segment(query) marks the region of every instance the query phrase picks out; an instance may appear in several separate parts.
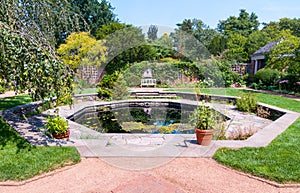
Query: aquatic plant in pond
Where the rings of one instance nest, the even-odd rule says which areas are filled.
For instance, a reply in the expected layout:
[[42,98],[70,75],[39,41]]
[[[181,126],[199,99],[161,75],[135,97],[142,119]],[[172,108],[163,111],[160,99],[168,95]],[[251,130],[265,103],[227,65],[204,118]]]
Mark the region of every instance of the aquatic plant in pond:
[[102,107],[98,108],[95,112],[84,113],[73,120],[78,123],[86,126],[101,133],[171,133],[175,134],[180,133],[193,133],[194,129],[188,122],[188,118],[191,113],[195,107],[180,107],[157,106],[153,107],[130,107],[116,108]]

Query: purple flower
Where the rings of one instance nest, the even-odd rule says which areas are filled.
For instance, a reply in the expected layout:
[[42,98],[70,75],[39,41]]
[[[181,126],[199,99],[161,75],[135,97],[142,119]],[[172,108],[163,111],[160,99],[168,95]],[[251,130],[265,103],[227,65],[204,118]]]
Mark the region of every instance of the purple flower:
[[296,82],[295,85],[300,85],[300,82]]
[[284,83],[288,83],[290,81],[286,80],[283,80],[279,82],[280,84]]

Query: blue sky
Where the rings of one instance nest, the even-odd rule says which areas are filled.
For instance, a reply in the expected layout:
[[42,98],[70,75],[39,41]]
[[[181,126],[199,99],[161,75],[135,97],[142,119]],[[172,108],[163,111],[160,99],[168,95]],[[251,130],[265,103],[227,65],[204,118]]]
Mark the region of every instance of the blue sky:
[[219,0],[109,0],[115,9],[114,11],[121,22],[132,24],[136,26],[147,26],[151,24],[154,24],[159,26],[167,31],[176,27],[176,24],[181,22],[185,19],[191,19],[196,18],[201,20],[212,28],[216,28],[219,20],[224,20],[231,16],[238,16],[240,9],[246,9],[248,13],[254,12],[257,15],[260,22],[264,22],[277,21],[281,18],[285,17],[294,18],[300,18],[300,0]]

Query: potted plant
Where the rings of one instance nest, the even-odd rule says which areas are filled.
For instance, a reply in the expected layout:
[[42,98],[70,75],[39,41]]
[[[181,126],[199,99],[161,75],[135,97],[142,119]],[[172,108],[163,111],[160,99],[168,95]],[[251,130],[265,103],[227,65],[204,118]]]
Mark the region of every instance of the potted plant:
[[206,146],[209,145],[212,139],[214,131],[220,122],[221,120],[221,115],[220,115],[210,107],[206,105],[203,101],[201,105],[200,105],[195,109],[190,117],[190,121],[194,126],[198,144]]
[[53,137],[57,139],[65,139],[69,138],[70,134],[70,131],[68,127],[68,122],[64,119],[61,117],[57,116],[51,117],[49,116],[46,121],[45,128],[46,126],[47,131],[52,134]]

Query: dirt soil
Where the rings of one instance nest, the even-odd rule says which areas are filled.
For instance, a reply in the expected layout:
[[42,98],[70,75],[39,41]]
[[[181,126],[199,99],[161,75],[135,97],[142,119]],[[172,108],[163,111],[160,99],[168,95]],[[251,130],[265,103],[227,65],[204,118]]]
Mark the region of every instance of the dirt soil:
[[[114,161],[124,162],[124,158],[113,158],[112,162],[98,158],[94,158],[84,159],[76,165],[52,173],[29,181],[23,185],[11,186],[0,186],[0,192],[7,193],[14,193],[18,192],[27,193],[50,193],[54,192],[65,193],[83,193],[91,193],[95,192],[104,193],[134,193],[138,192],[153,193],[169,193],[173,192],[179,193],[183,192],[194,193],[245,193],[251,192],[254,193],[300,193],[300,186],[291,188],[281,187],[279,188],[267,182],[262,181],[225,167],[217,163],[213,159],[203,158],[177,158],[167,163],[156,168],[145,170],[136,171],[132,170],[126,170],[110,165]],[[142,160],[132,159],[131,161],[144,161]],[[147,158],[148,160],[157,158]]]

